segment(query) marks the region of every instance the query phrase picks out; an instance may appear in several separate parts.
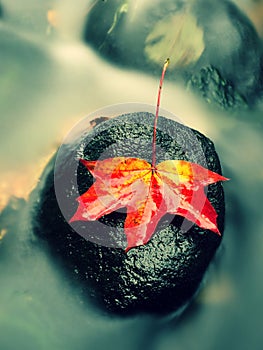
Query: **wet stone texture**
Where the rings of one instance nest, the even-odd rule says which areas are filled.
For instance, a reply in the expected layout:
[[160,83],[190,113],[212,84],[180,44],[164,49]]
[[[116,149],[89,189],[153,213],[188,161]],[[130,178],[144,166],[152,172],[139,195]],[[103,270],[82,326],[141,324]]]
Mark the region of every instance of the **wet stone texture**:
[[188,88],[196,92],[206,100],[209,104],[217,106],[224,110],[232,109],[231,110],[238,109],[236,110],[245,109],[248,107],[247,101],[237,92],[231,83],[222,78],[222,77],[217,69],[211,66],[201,69],[199,73],[192,75],[188,83]]
[[[37,187],[30,198],[33,210],[32,221],[35,234],[46,242],[54,258],[54,263],[60,262],[73,280],[78,282],[79,290],[88,295],[104,310],[120,314],[127,314],[139,312],[146,312],[163,314],[177,310],[188,302],[196,292],[204,274],[221,241],[221,237],[210,231],[202,229],[193,224],[187,233],[181,231],[183,217],[167,215],[159,224],[154,235],[147,245],[133,248],[126,254],[123,249],[126,244],[123,228],[126,212],[114,212],[101,218],[99,222],[77,222],[72,224],[81,234],[76,233],[67,222],[77,209],[78,204],[75,199],[92,185],[93,181],[91,174],[79,162],[79,158],[94,160],[120,156],[144,158],[151,163],[151,145],[154,116],[144,111],[120,116],[97,125],[92,131],[86,133],[78,140],[62,147],[59,152],[56,165],[56,194],[54,187],[54,172],[55,156],[48,164]],[[221,173],[220,164],[212,142],[200,133],[169,119],[160,117],[158,122],[157,139],[157,163],[167,159],[182,159],[198,163],[217,173]],[[223,233],[224,219],[224,197],[221,182],[209,186],[207,195],[218,214],[218,228]],[[65,219],[58,206],[57,195],[66,210]]]

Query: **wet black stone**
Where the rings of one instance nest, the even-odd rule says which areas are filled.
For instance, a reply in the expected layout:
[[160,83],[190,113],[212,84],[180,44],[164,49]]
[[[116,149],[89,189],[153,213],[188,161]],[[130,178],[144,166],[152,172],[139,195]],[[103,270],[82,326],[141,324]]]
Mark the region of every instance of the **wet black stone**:
[[[100,219],[104,228],[104,239],[107,234],[109,247],[99,245],[100,236],[96,225],[92,222],[82,223],[87,238],[91,238],[93,242],[85,239],[74,231],[64,218],[58,205],[54,187],[55,156],[47,166],[37,187],[31,197],[33,203],[32,216],[32,224],[36,235],[47,243],[54,256],[54,263],[58,263],[58,256],[73,280],[79,282],[79,290],[94,298],[95,302],[102,308],[118,314],[127,314],[139,312],[158,313],[162,314],[176,310],[185,305],[197,291],[203,276],[221,241],[221,237],[212,232],[194,225],[184,234],[181,229],[182,217],[168,215],[162,220],[148,244],[134,248],[126,254],[123,249],[113,247],[117,245],[125,248],[126,243],[123,228],[125,213],[112,213]],[[78,204],[75,200],[79,193],[84,193],[93,182],[92,175],[80,164],[77,173],[78,190],[73,185],[75,181],[74,170],[80,157],[92,160],[121,156],[142,158],[151,161],[151,143],[153,127],[153,115],[145,112],[140,112],[117,117],[100,124],[77,141],[62,147],[57,162],[56,191],[68,207],[67,220],[75,213]],[[157,141],[158,148],[157,163],[167,159],[182,159],[198,163],[216,172],[221,173],[220,164],[212,142],[203,135],[174,121],[161,117],[158,122]],[[223,233],[224,225],[224,198],[222,185],[218,183],[209,186],[207,195],[218,214],[218,227]]]
[[210,66],[201,69],[199,73],[193,74],[188,83],[188,88],[196,92],[204,98],[209,104],[216,105],[222,109],[225,110],[243,109],[248,107],[247,101],[238,93],[230,82],[224,79],[216,68]]

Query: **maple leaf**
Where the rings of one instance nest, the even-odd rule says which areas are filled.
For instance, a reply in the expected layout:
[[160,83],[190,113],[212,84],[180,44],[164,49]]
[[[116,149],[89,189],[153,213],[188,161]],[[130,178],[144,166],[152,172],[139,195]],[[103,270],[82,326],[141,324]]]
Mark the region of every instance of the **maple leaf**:
[[162,86],[166,70],[170,62],[169,58],[165,60],[160,81],[153,129],[152,158],[151,164],[145,160],[137,158],[118,157],[95,161],[80,159],[81,163],[88,169],[96,180],[92,186],[82,195],[77,200],[79,204],[77,211],[69,221],[93,221],[121,208],[127,208],[127,214],[124,225],[124,229],[127,239],[126,252],[133,247],[146,244],[152,236],[160,219],[167,213],[182,216],[196,224],[201,228],[208,229],[220,235],[217,225],[217,213],[205,195],[204,186],[228,179],[197,164],[182,160],[166,160],[156,165],[156,136]]
[[204,186],[228,179],[197,164],[181,160],[166,160],[154,166],[142,159],[136,158],[117,157],[98,161],[79,160],[88,169],[96,180],[93,184],[84,194],[77,198],[79,205],[76,212],[70,221],[93,221],[121,208],[127,208],[127,215],[124,225],[124,229],[127,239],[127,245],[126,252],[133,247],[146,244],[151,238],[160,219],[167,213],[178,215],[182,216],[196,224],[201,228],[208,229],[220,235],[216,222],[217,213],[205,195]]

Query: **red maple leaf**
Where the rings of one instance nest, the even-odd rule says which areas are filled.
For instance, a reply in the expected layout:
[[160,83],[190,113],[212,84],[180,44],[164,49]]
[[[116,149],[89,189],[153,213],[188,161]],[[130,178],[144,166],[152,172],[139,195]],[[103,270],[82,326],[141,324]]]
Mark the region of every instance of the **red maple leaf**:
[[166,69],[169,63],[169,59],[165,62],[160,82],[156,113],[153,130],[152,159],[151,164],[142,159],[121,157],[111,158],[100,161],[91,161],[80,159],[81,163],[85,165],[96,180],[92,186],[82,195],[77,200],[80,205],[70,221],[93,221],[121,208],[127,208],[127,215],[125,220],[124,229],[127,239],[126,251],[133,247],[146,244],[152,236],[160,219],[167,213],[180,215],[202,228],[210,230],[220,235],[217,225],[217,213],[205,195],[204,186],[228,179],[197,164],[181,160],[166,160],[156,166],[156,133],[162,85]]
[[81,159],[81,163],[85,165],[96,180],[92,186],[82,195],[77,199],[79,203],[78,209],[70,221],[94,221],[105,215],[124,207],[127,207],[127,215],[124,226],[125,233],[127,237],[127,246],[126,251],[133,247],[145,244],[150,240],[160,219],[167,213],[180,215],[204,228],[220,234],[216,224],[217,213],[205,195],[204,187],[215,182],[227,180],[226,178],[197,164],[181,160],[170,160],[164,161],[154,167],[144,159],[134,158],[117,157],[99,161],[89,161]]

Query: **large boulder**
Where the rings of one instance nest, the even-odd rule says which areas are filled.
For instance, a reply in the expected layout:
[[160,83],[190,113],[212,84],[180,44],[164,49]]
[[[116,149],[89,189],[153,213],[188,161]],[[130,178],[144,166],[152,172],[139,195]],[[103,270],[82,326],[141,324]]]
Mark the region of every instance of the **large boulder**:
[[[229,1],[205,0],[198,0],[191,2],[184,2],[180,0],[158,0],[138,5],[137,1],[125,0],[114,0],[105,2],[98,1],[88,15],[84,33],[84,40],[101,54],[119,65],[143,70],[159,76],[162,64],[166,58],[170,56],[169,78],[177,81],[187,82],[205,69],[213,66],[219,73],[219,77],[223,79],[216,87],[225,84],[230,87],[224,90],[227,99],[233,99],[233,94],[240,95],[242,102],[240,107],[247,105],[253,105],[262,95],[263,86],[262,75],[262,43],[253,25],[237,6]],[[224,108],[230,109],[238,107],[232,103],[224,103]],[[198,83],[193,85],[194,91],[200,91]],[[213,85],[213,77],[208,73],[207,77]],[[209,102],[217,105],[217,101],[213,98]],[[217,93],[214,86],[212,92]]]
[[[151,163],[152,151],[151,144],[153,129],[153,115],[147,112],[139,112],[119,116],[103,122],[70,143],[62,146],[57,154],[47,166],[36,189],[32,195],[33,207],[32,223],[37,236],[47,242],[57,264],[59,259],[71,277],[79,286],[79,290],[92,297],[99,306],[112,312],[126,314],[138,312],[165,313],[178,310],[189,302],[198,289],[205,272],[221,241],[221,237],[211,231],[203,229],[194,224],[189,225],[189,230],[185,233],[182,227],[185,220],[179,216],[166,215],[157,228],[151,240],[145,245],[134,248],[125,253],[125,236],[123,228],[126,212],[114,212],[99,219],[99,225],[93,222],[83,222],[70,225],[68,221],[76,211],[78,204],[75,199],[92,185],[93,178],[86,168],[79,162],[79,158],[94,160],[121,156],[142,158]],[[181,159],[197,163],[217,173],[221,173],[219,160],[212,142],[202,134],[167,118],[160,117],[158,122],[157,137],[157,163],[167,159]],[[217,222],[220,232],[223,233],[224,225],[224,197],[221,183],[209,185],[207,196],[218,214]]]

